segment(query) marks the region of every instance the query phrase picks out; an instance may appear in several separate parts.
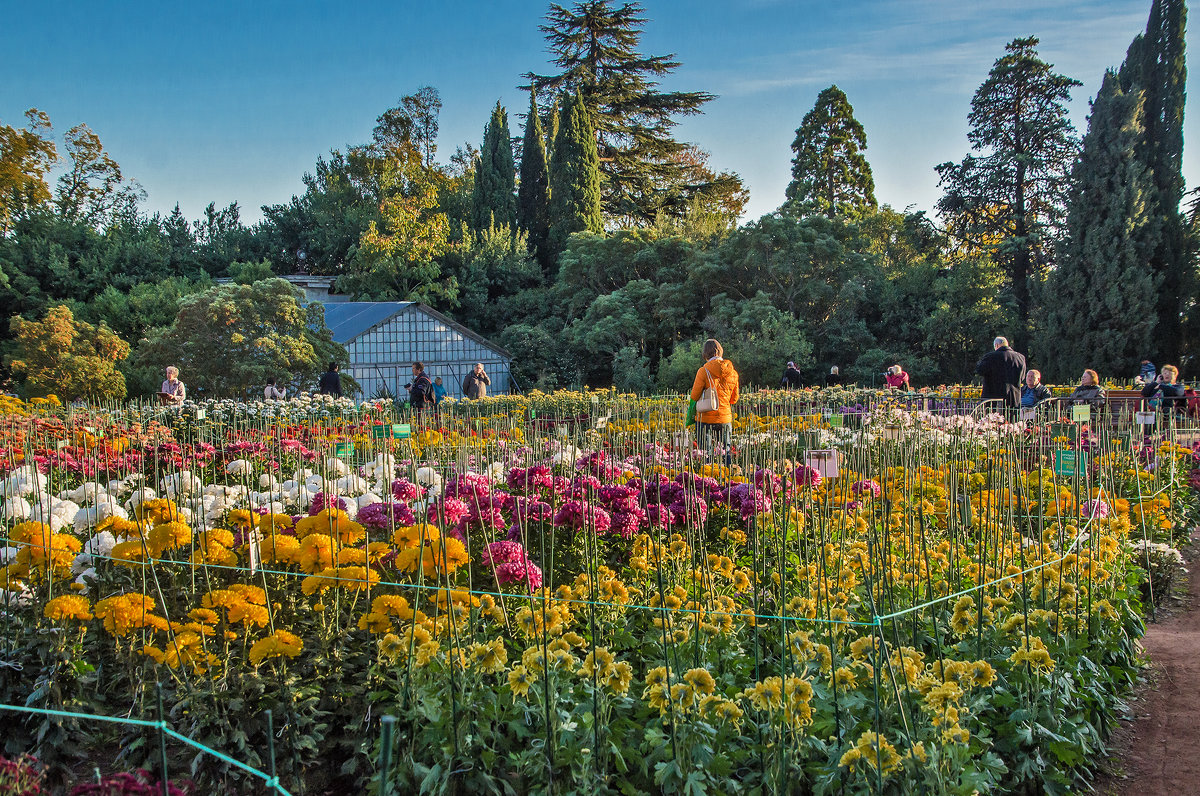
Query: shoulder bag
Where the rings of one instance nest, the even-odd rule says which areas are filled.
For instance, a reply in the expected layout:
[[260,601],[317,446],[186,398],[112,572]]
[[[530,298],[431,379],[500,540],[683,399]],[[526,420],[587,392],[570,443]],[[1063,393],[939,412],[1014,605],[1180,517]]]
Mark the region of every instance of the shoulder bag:
[[696,413],[700,413],[717,411],[719,407],[719,400],[711,374],[705,366],[703,369],[706,375],[709,386],[703,390],[702,395],[696,403]]

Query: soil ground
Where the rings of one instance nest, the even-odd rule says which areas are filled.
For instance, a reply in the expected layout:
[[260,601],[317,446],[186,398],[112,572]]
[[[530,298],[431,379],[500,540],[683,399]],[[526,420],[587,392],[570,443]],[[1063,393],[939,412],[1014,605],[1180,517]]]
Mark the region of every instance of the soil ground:
[[1146,680],[1129,704],[1131,720],[1123,723],[1112,739],[1113,754],[1106,775],[1096,782],[1096,791],[1104,796],[1147,796],[1200,794],[1200,617],[1200,533],[1193,531],[1192,543],[1184,552],[1189,572],[1187,590],[1168,600],[1158,611],[1157,621],[1148,624],[1144,644],[1150,664],[1144,673]]

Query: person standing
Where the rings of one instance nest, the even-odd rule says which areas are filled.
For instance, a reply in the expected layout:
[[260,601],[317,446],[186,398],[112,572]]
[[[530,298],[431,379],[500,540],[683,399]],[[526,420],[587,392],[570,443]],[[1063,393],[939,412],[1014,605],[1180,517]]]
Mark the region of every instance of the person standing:
[[1031,408],[1036,406],[1040,403],[1051,398],[1052,394],[1048,387],[1041,382],[1040,378],[1041,374],[1039,370],[1031,369],[1026,373],[1024,386],[1021,391],[1021,408]]
[[264,389],[264,399],[268,401],[273,400],[284,400],[286,395],[286,389],[277,387],[275,378],[271,377],[266,380],[266,385]]
[[828,387],[840,386],[843,382],[838,366],[835,365],[830,368],[830,371],[826,378],[826,383]]
[[886,374],[885,379],[888,387],[892,389],[911,391],[909,376],[902,368],[901,365],[897,364],[889,368]]
[[1008,340],[1004,337],[996,337],[993,342],[994,350],[982,358],[977,364],[975,372],[983,377],[982,400],[1002,400],[1007,408],[1017,408],[1021,402],[1021,387],[1026,375],[1026,361],[1024,356],[1009,347]]
[[469,373],[463,383],[463,391],[466,398],[473,400],[477,400],[486,397],[487,393],[487,388],[490,384],[490,377],[485,373],[483,363],[476,363],[471,373]]
[[162,383],[159,394],[161,403],[171,406],[180,406],[186,399],[186,388],[183,382],[179,380],[179,369],[174,366],[168,366],[165,370],[166,379]]
[[780,387],[786,389],[797,389],[801,387],[801,374],[793,361],[789,361],[782,377]]
[[409,393],[411,406],[415,413],[422,414],[427,408],[436,407],[433,384],[425,371],[425,366],[420,362],[413,362],[412,367],[413,380],[405,386]]
[[439,405],[447,397],[447,391],[443,384],[443,380],[441,376],[434,378],[433,387],[435,405]]
[[707,339],[703,347],[703,355],[707,361],[697,370],[690,396],[692,401],[699,401],[706,389],[713,388],[717,397],[717,409],[697,412],[697,442],[701,447],[710,449],[719,444],[727,450],[731,447],[732,427],[732,405],[737,403],[739,395],[739,376],[731,362],[723,358],[723,348],[716,339]]
[[327,371],[320,377],[319,384],[319,394],[328,395],[341,398],[342,394],[339,371],[341,366],[336,362],[331,362]]
[[1144,386],[1155,382],[1157,377],[1156,369],[1154,363],[1147,359],[1143,359],[1140,364],[1139,375],[1134,382]]

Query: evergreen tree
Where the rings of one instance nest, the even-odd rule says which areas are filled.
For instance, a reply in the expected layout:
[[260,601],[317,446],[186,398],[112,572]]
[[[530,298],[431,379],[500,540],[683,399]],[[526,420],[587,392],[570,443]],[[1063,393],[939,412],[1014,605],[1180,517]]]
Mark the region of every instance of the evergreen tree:
[[484,140],[476,170],[472,199],[473,225],[476,230],[485,230],[493,227],[516,226],[515,170],[506,110],[497,102],[484,132]]
[[545,144],[545,135],[536,101],[536,93],[531,90],[529,111],[524,130],[517,207],[517,224],[527,234],[529,250],[538,258],[544,273],[552,269],[548,244],[549,226],[549,166]]
[[1080,157],[1074,166],[1068,203],[1067,236],[1061,260],[1048,279],[1044,341],[1039,347],[1040,358],[1050,378],[1061,380],[1075,379],[1087,367],[1111,375],[1136,373],[1139,361],[1151,351],[1157,318],[1155,308],[1161,277],[1145,267],[1145,242],[1161,221],[1149,213],[1150,197],[1154,194],[1152,174],[1138,156],[1137,145],[1144,132],[1144,105],[1142,92],[1125,93],[1116,74],[1108,72],[1094,103]]
[[1079,145],[1065,107],[1072,89],[1081,83],[1051,71],[1052,67],[1037,57],[1037,37],[1012,40],[972,99],[968,139],[981,156],[967,155],[961,163],[945,163],[936,167],[946,191],[937,207],[954,232],[968,243],[968,248],[990,252],[1007,274],[1008,289],[1016,306],[1017,328],[1012,336],[1017,347],[1025,346],[1032,313],[1031,289],[1050,262],[1054,238],[1061,224],[1069,172]]
[[563,249],[570,234],[581,231],[602,232],[599,165],[594,133],[582,96],[577,93],[566,98],[560,112],[561,119],[550,170],[550,249],[555,258]]
[[862,152],[867,147],[865,130],[853,115],[853,109],[844,93],[834,84],[820,93],[812,110],[804,116],[793,143],[792,180],[786,192],[789,205],[800,214],[818,212],[827,215],[858,215],[865,209],[877,206],[870,166]]
[[584,0],[569,8],[553,4],[542,27],[560,72],[553,75],[528,75],[531,85],[545,96],[580,93],[595,129],[602,173],[603,209],[607,216],[642,224],[652,224],[659,214],[681,215],[690,201],[697,198],[720,201],[729,194],[741,192],[741,181],[732,174],[716,174],[698,167],[688,152],[688,145],[670,136],[678,116],[696,114],[715,96],[706,92],[661,91],[658,80],[680,66],[671,55],[649,56],[637,51],[645,19],[640,3],[615,4],[609,0]]
[[1181,314],[1188,309],[1194,289],[1187,225],[1180,208],[1184,187],[1182,168],[1186,70],[1185,53],[1186,0],[1154,0],[1145,33],[1134,38],[1119,73],[1123,90],[1130,93],[1140,90],[1144,95],[1144,123],[1138,146],[1139,156],[1150,171],[1154,189],[1150,197],[1149,213],[1162,221],[1160,227],[1147,229],[1145,263],[1161,280],[1156,313],[1158,322],[1154,349],[1161,362],[1176,362],[1181,352]]

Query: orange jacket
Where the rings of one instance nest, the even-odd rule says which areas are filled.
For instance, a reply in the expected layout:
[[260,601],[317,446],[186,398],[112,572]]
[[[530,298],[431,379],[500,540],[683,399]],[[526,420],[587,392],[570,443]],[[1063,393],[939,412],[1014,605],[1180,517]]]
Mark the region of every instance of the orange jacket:
[[732,405],[737,402],[739,394],[739,377],[732,364],[727,359],[715,359],[709,361],[697,371],[691,394],[691,400],[699,400],[703,391],[710,386],[709,376],[718,395],[718,409],[714,412],[701,412],[696,415],[699,422],[710,424],[732,423]]

